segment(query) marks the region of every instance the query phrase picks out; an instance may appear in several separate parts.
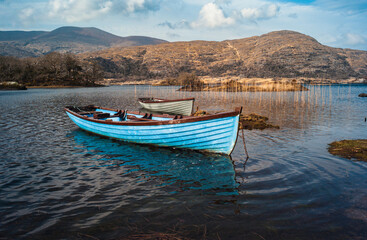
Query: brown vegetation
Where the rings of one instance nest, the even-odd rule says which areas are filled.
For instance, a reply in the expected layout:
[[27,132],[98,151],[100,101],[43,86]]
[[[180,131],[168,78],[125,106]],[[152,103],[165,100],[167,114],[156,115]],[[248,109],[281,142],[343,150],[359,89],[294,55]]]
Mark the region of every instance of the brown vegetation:
[[[272,128],[279,129],[279,126],[275,125],[273,125],[267,122],[269,120],[268,117],[263,116],[253,113],[245,115],[243,114],[240,115],[239,126],[240,129],[254,130],[255,129],[264,130],[262,129]],[[208,115],[212,114],[205,110],[200,110],[198,108],[196,112],[191,115],[194,116],[198,116]]]
[[[168,78],[169,85],[170,78],[176,78],[181,72],[189,72],[201,76],[219,77],[224,76],[239,76],[243,78],[271,78],[275,77],[290,78],[299,78],[332,79],[339,80],[353,77],[358,78],[363,78],[367,76],[367,52],[363,51],[344,49],[337,49],[322,45],[312,38],[300,33],[289,31],[279,31],[259,36],[242,39],[218,42],[200,41],[164,43],[158,45],[118,48],[112,48],[92,53],[87,53],[79,56],[86,59],[93,58],[100,62],[105,61],[106,66],[105,70],[109,76],[122,79],[128,79],[132,77],[136,79],[159,78]],[[139,69],[139,71],[123,71],[127,69]]]
[[17,82],[17,83],[29,86],[48,86],[52,85],[71,86],[96,86],[95,82],[101,79],[103,74],[99,65],[94,60],[86,61],[87,60],[81,61],[71,54],[63,54],[54,52],[38,58],[31,58],[19,59],[12,57],[0,56],[0,82]]
[[199,108],[194,114],[193,112],[192,116],[199,116],[210,115],[210,113],[208,113],[208,112],[204,110],[199,110]]
[[198,76],[196,74],[192,73],[183,72],[179,74],[180,75],[176,78],[168,78],[162,81],[159,85],[170,85],[183,86],[180,90],[194,91],[198,91],[202,90],[204,86],[204,82],[200,80]]
[[252,114],[245,115],[241,114],[240,117],[240,129],[245,129],[249,130],[258,129],[262,130],[268,128],[274,128],[279,129],[279,126],[274,125],[267,123],[268,119],[267,117],[252,113]]
[[[185,90],[205,90],[203,77],[219,78],[230,77],[236,82],[227,81],[226,86],[215,86],[211,85],[208,91],[293,91],[306,90],[300,85],[291,83],[285,84],[274,81],[270,84],[260,86],[256,84],[243,84],[236,85],[237,79],[274,78],[302,79],[306,83],[323,83],[327,82],[338,83],[343,80],[354,78],[357,82],[363,79],[367,79],[367,52],[347,49],[337,49],[322,45],[312,38],[300,33],[289,31],[278,31],[259,36],[235,40],[228,40],[220,42],[208,41],[177,42],[133,47],[116,47],[94,52],[80,54],[76,56],[69,54],[51,53],[42,57],[17,60],[13,58],[0,59],[0,67],[6,71],[0,74],[0,81],[15,81],[32,85],[82,85],[89,85],[88,81],[96,82],[103,78],[108,79],[111,84],[147,82],[157,79],[165,79],[164,85],[180,85],[185,86]],[[73,33],[79,40],[88,41],[77,32],[86,31],[93,36],[101,34],[92,29],[80,29],[75,33],[75,28],[54,30],[50,36],[55,36],[60,33]],[[60,47],[58,51],[64,49],[62,43],[52,42]],[[63,41],[67,42],[72,40],[69,35]]]
[[360,139],[358,140],[345,140],[334,142],[330,144],[328,149],[331,154],[340,156],[346,158],[351,159],[353,158],[362,161],[367,161],[367,139]]
[[208,91],[231,92],[255,92],[259,91],[263,92],[286,91],[309,91],[303,85],[295,82],[287,82],[267,81],[251,83],[243,83],[234,80],[230,80],[230,81],[212,86],[208,84],[194,85],[196,86],[184,85],[178,90],[183,91]]
[[174,86],[172,85],[179,86],[184,86],[199,87],[205,84],[199,79],[199,77],[195,74],[193,73],[183,72],[179,74],[178,77],[170,77],[163,80],[159,83],[159,85],[164,86]]

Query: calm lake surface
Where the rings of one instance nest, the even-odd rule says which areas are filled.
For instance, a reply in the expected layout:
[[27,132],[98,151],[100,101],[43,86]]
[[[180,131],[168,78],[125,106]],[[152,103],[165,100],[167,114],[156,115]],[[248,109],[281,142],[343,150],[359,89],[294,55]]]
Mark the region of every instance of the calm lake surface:
[[[51,89],[30,89],[26,91],[0,91],[0,239],[134,239],[165,234],[171,238],[200,239],[367,239],[367,163],[350,160],[331,155],[326,151],[330,142],[345,139],[367,139],[367,99],[358,97],[358,93],[367,92],[367,85],[309,86],[308,92],[241,93],[177,92],[175,87],[125,86],[98,88]],[[151,96],[167,98],[196,97],[195,107],[213,112],[231,110],[238,106],[244,106],[244,113],[257,113],[269,117],[271,123],[279,125],[280,129],[245,131],[246,143],[250,157],[247,162],[242,141],[240,137],[231,158],[219,155],[130,144],[97,136],[81,130],[66,116],[63,107],[67,105],[83,105],[94,104],[102,106],[132,110],[139,110],[137,98]]]

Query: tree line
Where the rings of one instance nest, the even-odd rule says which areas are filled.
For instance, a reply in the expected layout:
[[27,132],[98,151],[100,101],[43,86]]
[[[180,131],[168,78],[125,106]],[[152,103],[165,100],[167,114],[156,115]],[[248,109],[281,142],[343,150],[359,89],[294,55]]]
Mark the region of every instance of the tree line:
[[86,60],[81,60],[71,53],[63,53],[53,52],[37,58],[18,58],[7,56],[0,56],[0,82],[17,82],[29,86],[48,86],[52,85],[73,86],[96,86],[96,81],[103,79],[103,72],[99,64],[94,59]]

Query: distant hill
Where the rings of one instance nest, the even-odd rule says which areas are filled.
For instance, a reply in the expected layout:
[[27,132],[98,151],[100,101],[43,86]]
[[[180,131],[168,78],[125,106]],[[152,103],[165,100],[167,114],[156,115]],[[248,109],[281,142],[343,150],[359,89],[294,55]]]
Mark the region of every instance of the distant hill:
[[155,45],[131,47],[127,48],[116,47],[102,50],[97,52],[81,54],[82,59],[92,58],[99,62],[110,77],[131,79],[158,78],[177,76],[181,72],[192,72],[202,76],[217,76],[268,77],[302,77],[336,79],[343,79],[351,77],[367,77],[367,51],[333,48],[321,44],[312,37],[294,31],[278,31],[262,35],[242,39],[221,41],[222,42],[206,41],[176,42]]
[[38,36],[44,34],[48,32],[42,31],[0,31],[0,41],[16,41],[27,40]]
[[120,46],[125,47],[130,46],[153,45],[168,42],[164,40],[154,38],[139,36],[120,37],[101,30],[97,28],[64,27],[61,27],[50,32],[42,31],[32,31],[28,32],[24,31],[0,31],[0,55],[6,56],[27,57],[34,57],[43,55],[54,51],[61,52],[81,53],[86,52],[99,50],[115,46]]

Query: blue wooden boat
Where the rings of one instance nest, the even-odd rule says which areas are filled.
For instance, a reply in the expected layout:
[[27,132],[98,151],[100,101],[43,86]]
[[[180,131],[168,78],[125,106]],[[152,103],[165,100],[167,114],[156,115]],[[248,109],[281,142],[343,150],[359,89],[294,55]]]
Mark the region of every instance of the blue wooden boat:
[[71,106],[65,107],[65,111],[70,118],[76,125],[85,130],[100,135],[123,140],[124,141],[142,144],[147,144],[165,147],[182,148],[230,155],[235,146],[237,138],[239,123],[240,108],[236,109],[235,111],[202,116],[180,116],[147,114],[93,106],[84,107],[75,107]]

